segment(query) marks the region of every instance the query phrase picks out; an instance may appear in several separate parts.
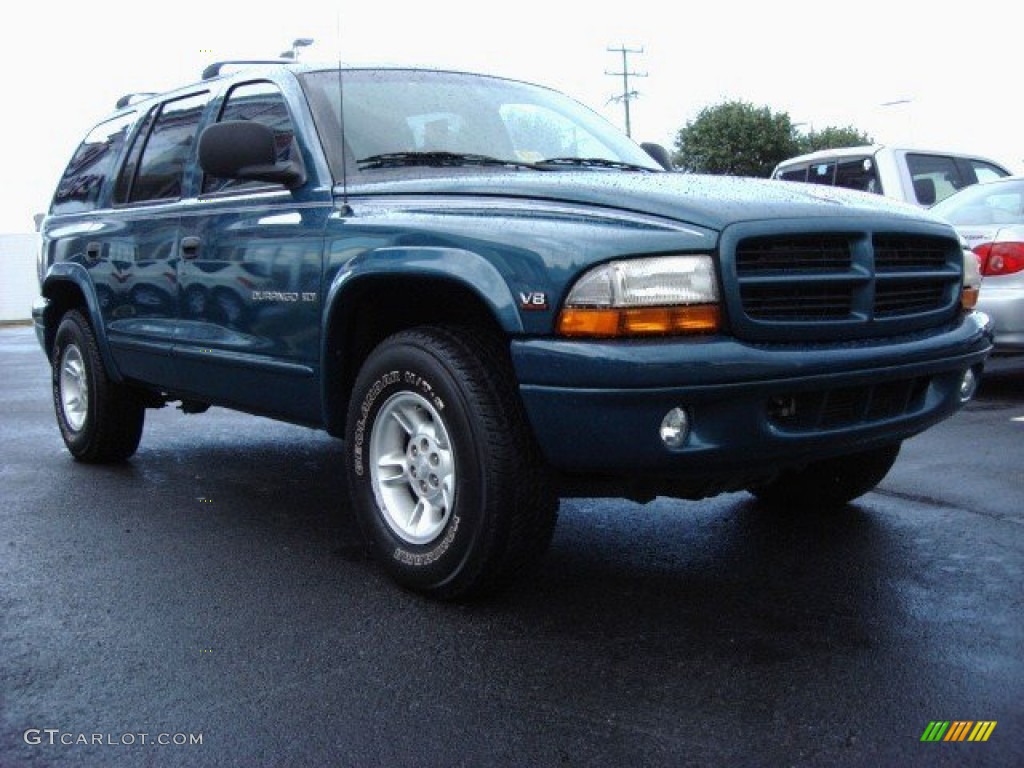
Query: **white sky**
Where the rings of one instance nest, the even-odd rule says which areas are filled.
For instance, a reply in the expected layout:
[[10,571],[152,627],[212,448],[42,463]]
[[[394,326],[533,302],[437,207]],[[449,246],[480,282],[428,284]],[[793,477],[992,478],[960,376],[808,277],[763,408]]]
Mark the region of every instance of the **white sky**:
[[[113,109],[117,97],[129,91],[166,90],[196,80],[205,64],[221,58],[275,57],[297,37],[314,37],[316,44],[302,53],[304,61],[337,61],[340,47],[345,61],[426,64],[499,74],[552,86],[597,109],[622,127],[622,106],[606,102],[621,89],[621,80],[603,74],[621,69],[621,58],[605,50],[610,46],[645,47],[645,53],[631,58],[631,68],[650,73],[632,84],[642,95],[632,106],[633,138],[671,144],[676,131],[705,107],[738,98],[782,112],[806,126],[853,125],[882,142],[967,150],[999,160],[1018,173],[1024,171],[1024,138],[1016,89],[1024,6],[1017,1],[974,0],[939,10],[935,3],[865,0],[834,10],[831,3],[784,0],[773,2],[640,0],[612,3],[572,0],[420,0],[292,0],[270,4],[261,0],[178,0],[163,5],[109,0],[35,1],[9,12],[0,32],[0,64],[7,96],[0,138],[6,154],[0,196],[0,232],[31,231],[33,213],[45,209],[62,169],[87,130]],[[911,103],[882,107],[883,102],[909,99]]]

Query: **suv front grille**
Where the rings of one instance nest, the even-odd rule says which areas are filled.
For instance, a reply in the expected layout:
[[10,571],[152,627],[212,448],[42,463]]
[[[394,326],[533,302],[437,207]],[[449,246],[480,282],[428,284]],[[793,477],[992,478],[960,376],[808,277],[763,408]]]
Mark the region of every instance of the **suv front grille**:
[[777,271],[806,270],[844,270],[849,268],[851,261],[849,242],[847,237],[840,235],[811,235],[771,238],[754,238],[744,242],[736,254],[737,269],[745,274],[753,274]]
[[935,238],[925,238],[895,234],[879,234],[874,236],[875,265],[879,271],[904,269],[941,269],[946,263],[949,249],[946,241]]
[[748,315],[761,320],[810,320],[848,317],[851,310],[851,292],[845,288],[825,285],[790,286],[752,286],[744,292],[744,306]]
[[876,317],[890,317],[931,310],[942,306],[945,298],[945,287],[942,283],[914,284],[899,283],[889,284],[882,283],[877,285],[874,305]]
[[896,335],[951,320],[959,305],[963,255],[958,241],[946,237],[915,233],[828,232],[812,234],[758,236],[739,239],[732,257],[736,278],[733,308],[740,311],[733,323],[738,336],[770,341],[849,339]]

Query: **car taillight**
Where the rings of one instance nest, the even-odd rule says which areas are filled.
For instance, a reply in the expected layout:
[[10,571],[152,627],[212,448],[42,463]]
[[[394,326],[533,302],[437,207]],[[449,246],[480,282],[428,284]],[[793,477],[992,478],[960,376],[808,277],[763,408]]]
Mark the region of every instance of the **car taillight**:
[[981,275],[986,276],[1008,275],[1024,270],[1024,242],[995,242],[982,244],[974,248],[974,252],[978,255],[980,261]]

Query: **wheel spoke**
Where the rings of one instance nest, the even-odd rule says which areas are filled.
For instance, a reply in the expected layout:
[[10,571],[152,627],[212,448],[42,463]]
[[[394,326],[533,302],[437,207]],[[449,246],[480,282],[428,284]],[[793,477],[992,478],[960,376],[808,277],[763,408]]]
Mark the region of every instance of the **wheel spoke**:
[[406,475],[407,463],[405,455],[400,452],[394,452],[383,455],[377,460],[377,467],[381,473],[380,478],[383,483],[387,485],[398,485],[406,482]]
[[425,422],[420,410],[414,405],[404,405],[401,407],[396,407],[391,414],[394,419],[401,427],[407,435],[411,436],[418,433]]
[[413,509],[407,522],[408,529],[415,532],[420,528],[424,515],[429,513],[429,504],[425,499],[419,498]]
[[453,489],[452,476],[449,475],[442,479],[442,491],[443,513],[449,513],[452,509],[454,497]]

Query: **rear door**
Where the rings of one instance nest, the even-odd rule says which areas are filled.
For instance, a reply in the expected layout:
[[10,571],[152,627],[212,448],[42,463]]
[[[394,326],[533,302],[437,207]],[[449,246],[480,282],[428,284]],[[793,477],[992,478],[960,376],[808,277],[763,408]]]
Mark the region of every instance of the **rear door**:
[[112,203],[117,210],[117,227],[110,239],[110,257],[117,270],[114,276],[117,292],[108,325],[108,338],[115,359],[123,375],[173,389],[179,381],[171,357],[177,334],[178,306],[177,264],[180,256],[179,234],[181,201],[197,132],[209,95],[204,91],[166,100],[151,110],[136,135],[118,176]]

